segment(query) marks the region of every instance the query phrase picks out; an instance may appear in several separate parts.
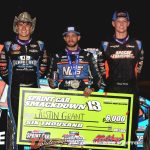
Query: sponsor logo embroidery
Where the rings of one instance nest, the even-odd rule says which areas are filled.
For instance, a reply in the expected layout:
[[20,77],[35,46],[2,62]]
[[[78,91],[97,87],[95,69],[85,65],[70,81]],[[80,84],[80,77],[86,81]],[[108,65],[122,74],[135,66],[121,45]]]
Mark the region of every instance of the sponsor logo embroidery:
[[[70,67],[63,67],[63,75],[73,75]],[[83,66],[78,66],[77,71],[77,73],[75,74],[80,75],[83,69]]]
[[38,46],[34,44],[30,44],[30,47],[34,48]]
[[29,52],[38,52],[38,50],[36,49],[29,49]]
[[120,46],[118,45],[111,45],[110,47],[114,48],[118,48]]
[[13,49],[11,50],[20,50],[21,46],[17,44],[13,44],[11,48]]
[[132,52],[132,51],[127,50],[125,51],[117,51],[109,57],[113,58],[111,59],[120,59],[129,58],[134,59],[135,57]]
[[126,47],[129,48],[136,48],[134,47],[136,46],[132,45],[127,44]]

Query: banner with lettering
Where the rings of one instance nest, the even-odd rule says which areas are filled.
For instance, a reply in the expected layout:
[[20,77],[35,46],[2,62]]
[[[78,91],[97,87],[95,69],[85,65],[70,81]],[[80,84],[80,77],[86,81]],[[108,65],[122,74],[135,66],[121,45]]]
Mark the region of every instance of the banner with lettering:
[[38,141],[39,146],[48,147],[54,146],[61,147],[90,148],[95,149],[126,150],[130,150],[131,130],[132,111],[133,101],[133,94],[109,93],[101,93],[93,92],[91,96],[85,98],[82,91],[57,90],[32,88],[21,88],[20,91],[19,116],[18,121],[17,142],[18,144],[29,145],[35,145],[34,141]]

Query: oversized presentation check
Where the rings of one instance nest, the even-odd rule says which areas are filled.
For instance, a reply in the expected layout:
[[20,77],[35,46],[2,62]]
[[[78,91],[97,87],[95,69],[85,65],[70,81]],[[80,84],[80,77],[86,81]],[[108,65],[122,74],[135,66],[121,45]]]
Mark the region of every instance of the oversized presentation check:
[[52,145],[59,147],[69,147],[98,149],[125,150],[130,150],[131,130],[133,100],[133,94],[109,93],[101,93],[93,92],[91,96],[85,98],[82,91],[56,90],[47,89],[29,88],[20,88],[19,113],[18,119],[17,142],[18,144],[29,145],[34,141],[34,139],[38,140],[41,146],[49,147]]

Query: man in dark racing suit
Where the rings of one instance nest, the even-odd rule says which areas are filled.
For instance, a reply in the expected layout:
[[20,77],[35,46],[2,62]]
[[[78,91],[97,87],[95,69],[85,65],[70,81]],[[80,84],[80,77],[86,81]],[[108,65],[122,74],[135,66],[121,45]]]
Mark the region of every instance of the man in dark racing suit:
[[[139,78],[143,64],[144,56],[144,54],[141,41],[134,39],[132,39],[129,37],[127,29],[128,29],[130,23],[129,16],[128,12],[124,11],[117,11],[113,13],[112,24],[115,29],[115,33],[112,41],[103,41],[101,45],[100,51],[98,54],[98,59],[97,57],[99,69],[101,67],[105,68],[102,75],[105,82],[106,83],[105,92],[121,93],[125,93],[134,94],[133,118],[132,127],[132,131],[131,140],[135,142],[136,138],[135,132],[137,128],[138,122],[138,112],[139,108],[138,91],[137,82]],[[131,145],[131,149],[134,150],[136,146],[135,145]]]
[[[73,26],[72,26],[67,28],[67,29],[63,34],[64,40],[66,43],[66,48],[58,53],[54,54],[53,58],[52,59],[48,75],[49,83],[50,87],[52,88],[56,88],[66,90],[75,90],[84,91],[84,96],[88,96],[94,91],[98,91],[99,89],[100,76],[95,58],[94,58],[92,53],[84,51],[84,50],[80,48],[78,43],[80,40],[80,34],[77,29]],[[68,148],[61,148],[65,150],[70,149]]]
[[[11,118],[15,118],[12,120],[14,129],[16,128],[15,125],[17,125],[18,117],[19,95],[19,91],[20,87],[30,87],[37,88],[38,86],[38,80],[40,77],[45,75],[47,67],[47,53],[44,46],[44,42],[40,41],[34,41],[31,36],[35,28],[36,18],[32,19],[30,14],[27,12],[23,12],[18,15],[18,17],[15,16],[14,22],[13,25],[13,30],[17,35],[15,41],[9,41],[5,42],[4,47],[1,51],[0,56],[0,72],[3,80],[9,85],[10,99],[8,99],[9,110]],[[23,149],[23,147],[19,147],[18,149],[21,150]],[[17,150],[17,149],[17,145],[16,148],[14,145],[14,149]]]
[[[85,51],[79,47],[78,43],[80,39],[80,32],[76,31],[75,27],[68,27],[66,31],[63,34],[64,39],[67,45],[65,49],[54,55],[52,59],[49,71],[48,76],[50,82],[50,86],[51,88],[55,88],[54,82],[58,82],[58,85],[57,83],[59,89],[72,90],[77,90],[84,91],[84,94],[90,95],[91,92],[99,90],[99,86],[98,84],[100,80],[100,77],[95,59],[91,53]],[[53,81],[56,80],[58,81]]]

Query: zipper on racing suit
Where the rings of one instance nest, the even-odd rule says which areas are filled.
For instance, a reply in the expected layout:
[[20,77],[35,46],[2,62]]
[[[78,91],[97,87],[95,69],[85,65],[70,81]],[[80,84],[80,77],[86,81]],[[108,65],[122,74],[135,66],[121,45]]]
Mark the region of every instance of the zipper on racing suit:
[[26,51],[25,56],[25,70],[27,70],[26,66],[27,62],[27,58],[26,60],[27,56],[27,46],[25,44],[25,53]]

